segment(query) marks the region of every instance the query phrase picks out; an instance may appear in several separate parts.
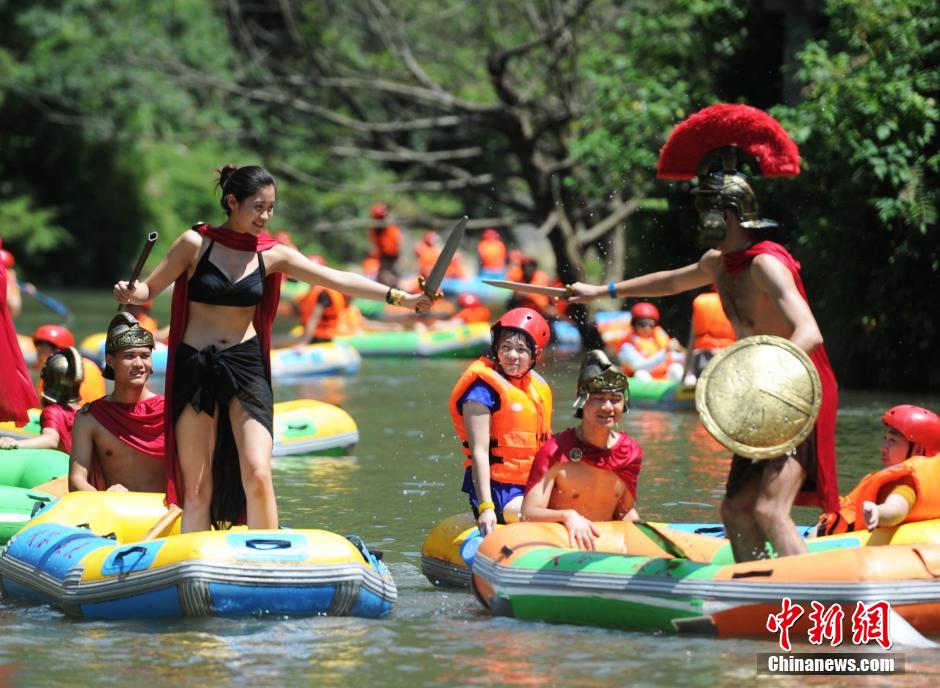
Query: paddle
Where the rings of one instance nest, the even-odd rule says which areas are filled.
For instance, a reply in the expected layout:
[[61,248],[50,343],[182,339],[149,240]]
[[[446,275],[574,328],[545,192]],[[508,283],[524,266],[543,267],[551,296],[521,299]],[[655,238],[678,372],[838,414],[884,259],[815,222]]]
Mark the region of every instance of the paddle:
[[63,303],[39,291],[32,283],[22,281],[17,278],[17,283],[21,291],[31,296],[50,309],[68,320],[72,319],[73,315],[70,309]]
[[154,525],[146,534],[141,541],[144,542],[153,540],[163,536],[169,531],[176,519],[180,517],[182,513],[182,509],[178,505],[172,504],[167,511]]
[[[152,249],[158,238],[158,233],[155,231],[149,233],[146,241],[136,263],[128,283],[129,292],[133,290],[141,272]],[[118,312],[125,310],[129,304],[120,304],[118,308]]]

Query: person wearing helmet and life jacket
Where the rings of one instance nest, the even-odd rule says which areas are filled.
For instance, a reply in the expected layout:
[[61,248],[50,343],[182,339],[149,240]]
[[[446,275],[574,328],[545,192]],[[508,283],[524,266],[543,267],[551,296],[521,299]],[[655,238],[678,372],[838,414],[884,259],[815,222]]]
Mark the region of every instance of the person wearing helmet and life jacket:
[[457,299],[457,304],[460,309],[453,318],[464,324],[489,322],[491,316],[490,309],[482,303],[478,296],[472,294],[460,294]]
[[420,241],[415,243],[414,248],[417,260],[417,267],[418,275],[426,279],[429,275],[437,260],[441,252],[442,244],[440,236],[436,231],[427,231],[423,235]]
[[397,225],[386,223],[390,207],[384,203],[375,203],[370,210],[370,214],[373,219],[380,222],[370,228],[369,235],[379,262],[378,281],[389,284],[396,284],[399,277],[397,265],[401,247],[401,229]]
[[[507,305],[511,308],[529,308],[537,311],[544,317],[556,317],[557,313],[551,303],[551,298],[545,295],[520,292],[513,292]],[[548,274],[538,268],[538,262],[535,258],[523,257],[521,265],[521,278],[517,281],[537,286],[550,286],[550,280]]]
[[507,272],[507,248],[496,228],[485,228],[477,245],[480,268],[480,277],[502,279]]
[[628,434],[617,429],[620,421],[629,404],[628,379],[602,350],[591,350],[585,356],[578,379],[575,417],[582,419],[580,425],[557,434],[544,443],[537,453],[529,477],[522,509],[523,520],[563,523],[568,531],[570,546],[591,551],[598,533],[591,521],[639,520],[635,507],[638,478],[642,465],[642,448]]
[[520,308],[508,312],[493,323],[491,352],[472,363],[458,380],[450,396],[449,407],[457,436],[461,440],[465,457],[462,491],[467,493],[481,533],[484,537],[499,523],[518,520],[525,487],[534,456],[539,448],[551,436],[552,393],[546,381],[533,369],[550,338],[549,326],[542,316],[530,309]]
[[[37,367],[41,370],[50,356],[57,351],[74,346],[75,342],[73,334],[66,328],[60,325],[48,324],[37,327],[32,337],[37,353]],[[90,402],[105,395],[106,391],[105,380],[100,369],[96,363],[86,357],[82,357],[83,371],[83,378],[80,389],[80,398],[82,404]],[[42,395],[44,387],[44,383],[41,377],[37,386],[37,392]]]
[[[320,285],[311,285],[310,289],[296,301],[296,309],[300,322],[304,329],[298,344],[302,346],[307,344],[332,341],[338,334],[344,322],[348,305],[346,297],[340,292]],[[307,256],[314,264],[325,265],[324,259],[320,255]]]
[[40,418],[40,435],[17,440],[9,437],[0,438],[0,449],[24,448],[40,448],[55,449],[67,453],[71,452],[72,440],[72,431],[77,410],[81,407],[79,390],[83,377],[82,359],[80,354],[73,346],[55,352],[46,359],[41,372],[44,389],[41,395],[42,410]]
[[899,405],[890,409],[883,415],[884,439],[881,449],[881,457],[884,469],[866,475],[848,495],[840,497],[839,511],[823,514],[817,527],[817,535],[825,535],[906,523],[940,518],[940,417],[931,411],[914,405]]
[[638,302],[631,308],[631,331],[620,348],[618,354],[620,361],[628,375],[641,380],[666,379],[677,381],[682,379],[684,356],[678,349],[677,343],[658,324],[661,314],[656,306],[648,302]]

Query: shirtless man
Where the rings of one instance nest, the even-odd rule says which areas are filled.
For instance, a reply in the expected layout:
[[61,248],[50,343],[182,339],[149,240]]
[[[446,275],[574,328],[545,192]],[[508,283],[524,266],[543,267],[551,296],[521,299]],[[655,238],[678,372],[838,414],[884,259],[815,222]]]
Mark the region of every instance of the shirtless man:
[[106,490],[148,492],[163,492],[166,486],[163,433],[164,397],[148,390],[147,382],[152,372],[151,356],[154,344],[152,333],[141,327],[129,313],[119,313],[110,324],[106,345],[106,367],[103,375],[115,381],[114,392],[87,405],[77,415],[73,430],[69,477],[69,491],[89,491]]
[[789,512],[794,503],[818,505],[825,511],[835,511],[838,506],[834,445],[837,392],[834,376],[823,346],[823,339],[804,292],[797,263],[781,245],[768,241],[757,242],[751,232],[777,225],[772,220],[760,219],[757,200],[744,174],[723,170],[705,174],[695,193],[700,222],[699,239],[710,248],[698,262],[676,269],[654,273],[603,286],[576,283],[570,286],[573,303],[583,302],[609,295],[614,298],[667,296],[715,284],[738,340],[753,335],[774,335],[786,338],[807,352],[818,370],[822,384],[822,405],[815,430],[792,454],[758,462],[735,455],[720,512],[737,562],[766,557],[764,542],[769,540],[778,556],[806,553],[806,545],[797,533]]
[[522,507],[523,520],[561,522],[568,529],[570,546],[593,551],[597,531],[591,521],[638,520],[635,504],[638,476],[642,461],[642,450],[636,442],[625,433],[615,430],[627,406],[628,380],[600,349],[587,352],[579,375],[576,417],[582,418],[578,428],[570,428],[548,440],[540,449],[534,461]]

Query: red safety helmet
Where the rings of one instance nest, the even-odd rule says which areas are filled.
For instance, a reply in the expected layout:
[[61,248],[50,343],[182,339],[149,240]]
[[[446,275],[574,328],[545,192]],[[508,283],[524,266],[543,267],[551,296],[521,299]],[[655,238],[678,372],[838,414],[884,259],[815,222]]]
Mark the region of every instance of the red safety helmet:
[[491,328],[493,353],[495,356],[497,343],[504,328],[519,330],[527,336],[534,348],[534,357],[536,361],[550,340],[550,329],[546,320],[535,310],[523,307],[510,310],[494,322]]
[[469,308],[479,306],[481,302],[479,298],[474,294],[460,294],[457,299],[458,305],[462,308]]
[[428,231],[424,233],[422,238],[423,242],[429,245],[435,245],[440,243],[440,236],[437,232],[433,231]]
[[497,229],[493,228],[485,228],[482,233],[482,238],[485,240],[496,240],[500,239],[500,235]]
[[372,205],[370,212],[372,218],[377,219],[382,219],[386,217],[388,213],[388,205],[383,203],[377,203]]
[[647,302],[638,302],[631,308],[631,316],[633,320],[644,318],[651,319],[658,323],[660,319],[660,313],[657,307],[651,303]]
[[73,334],[66,328],[59,325],[47,324],[39,327],[34,331],[32,338],[34,343],[43,342],[47,342],[54,345],[59,349],[64,349],[74,346],[75,342]]
[[0,261],[6,269],[12,269],[15,265],[14,255],[5,249],[0,248]]
[[923,446],[925,455],[929,456],[940,453],[940,418],[933,412],[923,408],[911,405],[898,405],[888,410],[882,417],[882,422],[897,431],[910,443]]

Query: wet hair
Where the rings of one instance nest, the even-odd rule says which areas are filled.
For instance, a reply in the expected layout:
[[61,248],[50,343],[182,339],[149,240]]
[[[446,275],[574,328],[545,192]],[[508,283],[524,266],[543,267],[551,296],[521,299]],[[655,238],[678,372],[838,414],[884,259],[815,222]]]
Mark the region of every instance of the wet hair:
[[221,192],[220,206],[229,215],[231,211],[225,196],[232,193],[239,203],[255,193],[260,189],[269,186],[277,187],[274,176],[263,167],[254,165],[239,167],[233,164],[228,164],[218,171],[219,176],[217,185]]

